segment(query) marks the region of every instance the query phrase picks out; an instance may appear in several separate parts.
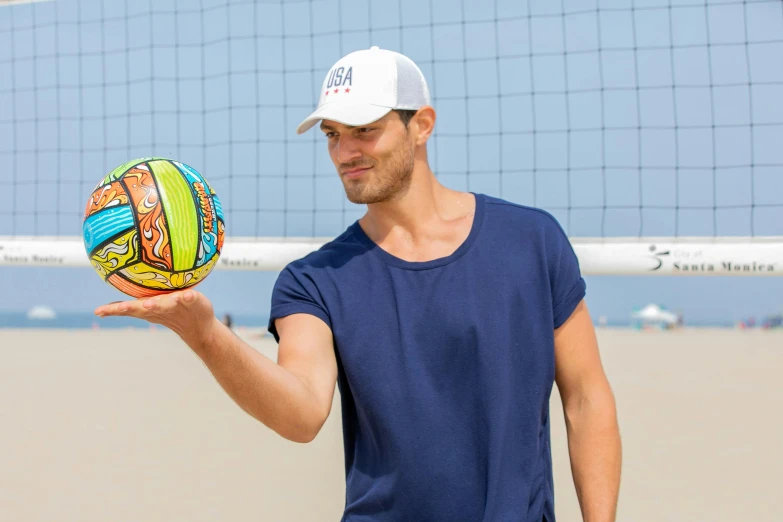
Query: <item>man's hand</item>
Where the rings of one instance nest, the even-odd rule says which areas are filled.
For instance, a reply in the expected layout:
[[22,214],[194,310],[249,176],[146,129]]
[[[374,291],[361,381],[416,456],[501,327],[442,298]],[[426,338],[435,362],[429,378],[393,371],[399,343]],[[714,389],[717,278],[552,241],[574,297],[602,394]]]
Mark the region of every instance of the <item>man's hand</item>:
[[205,343],[210,337],[216,320],[211,302],[201,293],[190,289],[143,299],[116,302],[101,306],[95,309],[94,314],[101,317],[110,316],[124,316],[133,317],[164,326],[175,332],[187,343]]

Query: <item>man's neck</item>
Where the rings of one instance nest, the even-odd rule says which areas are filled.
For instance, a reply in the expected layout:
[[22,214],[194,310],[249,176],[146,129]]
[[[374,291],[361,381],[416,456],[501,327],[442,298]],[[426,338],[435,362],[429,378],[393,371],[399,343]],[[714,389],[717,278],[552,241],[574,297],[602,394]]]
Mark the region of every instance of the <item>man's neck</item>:
[[426,168],[412,174],[412,179],[407,191],[394,200],[368,205],[368,212],[358,221],[369,238],[378,244],[394,245],[401,242],[410,245],[420,244],[446,236],[453,237],[455,227],[469,229],[475,209],[475,201],[472,194],[452,190],[441,185],[430,170]]

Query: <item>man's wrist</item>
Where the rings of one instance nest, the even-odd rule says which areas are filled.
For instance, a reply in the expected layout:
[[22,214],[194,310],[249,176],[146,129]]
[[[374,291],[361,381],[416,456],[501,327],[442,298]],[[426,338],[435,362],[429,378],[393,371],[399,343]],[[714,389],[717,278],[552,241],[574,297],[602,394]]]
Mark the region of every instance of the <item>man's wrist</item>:
[[189,347],[200,356],[210,351],[217,343],[215,341],[222,323],[214,315],[210,319],[187,332],[179,335]]

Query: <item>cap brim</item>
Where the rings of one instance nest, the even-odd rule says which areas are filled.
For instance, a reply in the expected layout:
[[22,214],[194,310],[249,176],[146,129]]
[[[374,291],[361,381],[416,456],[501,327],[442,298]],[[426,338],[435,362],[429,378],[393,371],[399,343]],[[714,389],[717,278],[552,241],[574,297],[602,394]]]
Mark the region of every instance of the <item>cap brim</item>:
[[302,134],[308,130],[321,120],[331,120],[345,125],[354,126],[366,125],[382,118],[392,110],[390,107],[386,107],[368,104],[359,104],[355,105],[340,103],[330,103],[322,106],[317,109],[297,127],[297,134]]

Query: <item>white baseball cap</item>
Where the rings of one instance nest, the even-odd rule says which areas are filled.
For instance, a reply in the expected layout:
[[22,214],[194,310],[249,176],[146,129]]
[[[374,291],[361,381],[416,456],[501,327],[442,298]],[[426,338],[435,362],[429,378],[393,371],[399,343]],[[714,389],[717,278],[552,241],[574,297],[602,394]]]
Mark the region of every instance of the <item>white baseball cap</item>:
[[378,120],[394,109],[407,110],[416,110],[430,104],[430,93],[424,76],[416,64],[409,58],[399,53],[374,46],[369,49],[352,52],[336,62],[327,74],[322,86],[319,103],[315,111],[298,126],[297,133],[301,135],[322,119],[332,120],[350,126],[366,125]]

